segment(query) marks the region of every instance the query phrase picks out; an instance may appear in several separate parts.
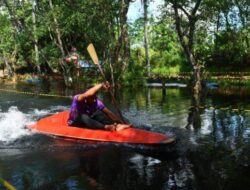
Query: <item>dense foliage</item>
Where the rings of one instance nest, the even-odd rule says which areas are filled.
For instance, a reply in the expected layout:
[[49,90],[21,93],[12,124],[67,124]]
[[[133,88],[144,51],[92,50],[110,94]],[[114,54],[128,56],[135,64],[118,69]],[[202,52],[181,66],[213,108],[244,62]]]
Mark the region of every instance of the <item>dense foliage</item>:
[[[127,15],[128,9],[132,4],[133,0],[98,0],[94,1],[88,0],[68,0],[64,1],[54,0],[0,0],[0,67],[5,70],[9,78],[22,71],[44,73],[49,71],[58,72],[65,76],[73,74],[66,72],[68,65],[63,61],[72,46],[77,48],[81,60],[90,61],[86,48],[89,43],[94,43],[100,60],[110,80],[130,84],[137,79],[141,82],[147,77],[147,67],[149,63],[153,75],[167,76],[186,71],[194,71],[199,67],[203,71],[245,71],[250,69],[250,0],[228,0],[224,1],[208,0],[190,0],[186,1],[180,0],[165,0],[163,6],[158,7],[158,17],[151,13],[144,15],[132,22],[128,22]],[[140,2],[152,6],[152,0]],[[147,33],[145,33],[146,20],[148,24]],[[149,7],[144,6],[144,12]],[[144,48],[148,47],[148,54]],[[149,46],[144,46],[146,41]]]

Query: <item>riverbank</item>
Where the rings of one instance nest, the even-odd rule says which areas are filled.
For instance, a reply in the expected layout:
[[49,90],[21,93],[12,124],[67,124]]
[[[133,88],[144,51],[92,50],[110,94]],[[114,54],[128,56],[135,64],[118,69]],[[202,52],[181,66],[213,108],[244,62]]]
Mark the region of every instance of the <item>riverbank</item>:
[[41,82],[43,80],[49,80],[50,77],[52,81],[53,80],[63,80],[63,77],[59,75],[55,74],[51,75],[44,75],[26,74],[22,74],[24,75],[17,74],[12,77],[8,77],[8,76],[3,74],[3,72],[0,72],[0,82],[7,83],[14,83],[21,82],[34,83]]
[[[238,86],[250,86],[250,72],[205,72],[207,73],[203,73],[203,82],[206,83],[217,83],[221,86],[227,86],[231,85]],[[32,84],[37,84],[45,80],[50,81],[63,81],[63,77],[58,73],[56,73],[48,75],[42,74],[43,75],[27,74],[17,74],[12,77],[8,77],[1,69],[0,74],[0,82],[5,83],[11,83],[24,82]],[[171,73],[171,75],[163,75],[165,76],[156,75],[150,76],[152,77],[148,79],[144,78],[144,79],[146,83],[144,84],[151,83],[157,83],[161,84],[166,83],[174,83],[189,84],[192,79],[192,73],[190,72],[184,72],[180,73]],[[80,81],[89,83],[93,78],[88,77],[84,75],[82,75],[77,79],[78,83]],[[128,84],[124,86],[129,86],[134,84]]]

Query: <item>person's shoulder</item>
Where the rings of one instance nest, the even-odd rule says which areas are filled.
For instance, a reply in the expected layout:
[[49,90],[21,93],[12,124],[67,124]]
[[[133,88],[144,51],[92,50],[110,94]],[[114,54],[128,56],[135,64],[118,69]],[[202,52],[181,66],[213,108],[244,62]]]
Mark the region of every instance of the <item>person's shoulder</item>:
[[104,102],[100,99],[98,98],[97,98],[96,97],[96,101],[102,103]]
[[73,101],[78,101],[78,98],[80,94],[77,94],[73,96]]
[[73,96],[73,99],[77,98],[80,94],[77,94]]
[[96,103],[97,101],[97,106],[103,109],[105,107],[106,107],[102,100],[101,100],[97,98],[97,99]]

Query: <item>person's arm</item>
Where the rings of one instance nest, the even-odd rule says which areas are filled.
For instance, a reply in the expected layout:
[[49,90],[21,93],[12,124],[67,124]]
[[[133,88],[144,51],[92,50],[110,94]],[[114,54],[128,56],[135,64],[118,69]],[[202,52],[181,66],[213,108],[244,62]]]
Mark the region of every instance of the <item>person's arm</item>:
[[123,123],[121,119],[110,110],[109,109],[105,107],[102,111],[111,119],[115,122],[119,123]]
[[85,92],[84,93],[79,95],[78,97],[78,101],[83,101],[85,98],[93,96],[100,90],[103,89],[101,88],[108,89],[110,86],[111,85],[107,82],[99,84],[98,84],[89,89]]

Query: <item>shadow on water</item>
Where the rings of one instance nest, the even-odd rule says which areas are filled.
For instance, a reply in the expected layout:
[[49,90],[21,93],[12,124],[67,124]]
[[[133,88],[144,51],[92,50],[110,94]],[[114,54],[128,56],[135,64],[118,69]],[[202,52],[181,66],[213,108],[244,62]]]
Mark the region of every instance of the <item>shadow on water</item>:
[[[188,89],[168,88],[164,90],[157,88],[142,88],[141,90],[129,89],[124,89],[116,95],[120,103],[120,107],[124,114],[136,127],[175,136],[177,140],[173,150],[165,149],[161,150],[142,146],[120,145],[112,143],[77,143],[56,138],[32,133],[24,128],[24,124],[69,108],[70,100],[59,98],[43,97],[1,93],[0,98],[0,175],[19,189],[74,189],[129,190],[160,189],[164,190],[173,189],[236,189],[248,189],[250,184],[249,180],[250,174],[250,129],[250,114],[248,110],[250,103],[249,98],[249,91],[216,89],[209,91],[199,98],[193,97]],[[62,91],[52,84],[48,89],[39,89],[40,87],[32,87],[20,85],[4,87],[28,91],[40,91],[71,95],[76,92],[66,90]],[[100,94],[101,98],[111,107],[110,99],[106,94]]]
[[[157,179],[154,173],[161,175],[154,167],[163,163],[176,159],[166,151],[164,155],[156,154],[156,151],[150,151],[144,147],[120,145],[112,143],[77,143],[56,138],[48,137],[41,135],[34,135],[29,139],[25,137],[10,143],[1,149],[0,163],[10,167],[5,167],[2,175],[8,176],[12,172],[16,178],[9,180],[20,179],[13,183],[21,189],[73,189],[77,187],[77,189],[125,189],[135,182],[135,178],[140,178],[136,180],[142,190],[149,185],[153,186],[157,185]],[[164,154],[163,148],[160,154]],[[149,181],[145,185],[143,181]],[[162,168],[159,165],[158,169]]]

